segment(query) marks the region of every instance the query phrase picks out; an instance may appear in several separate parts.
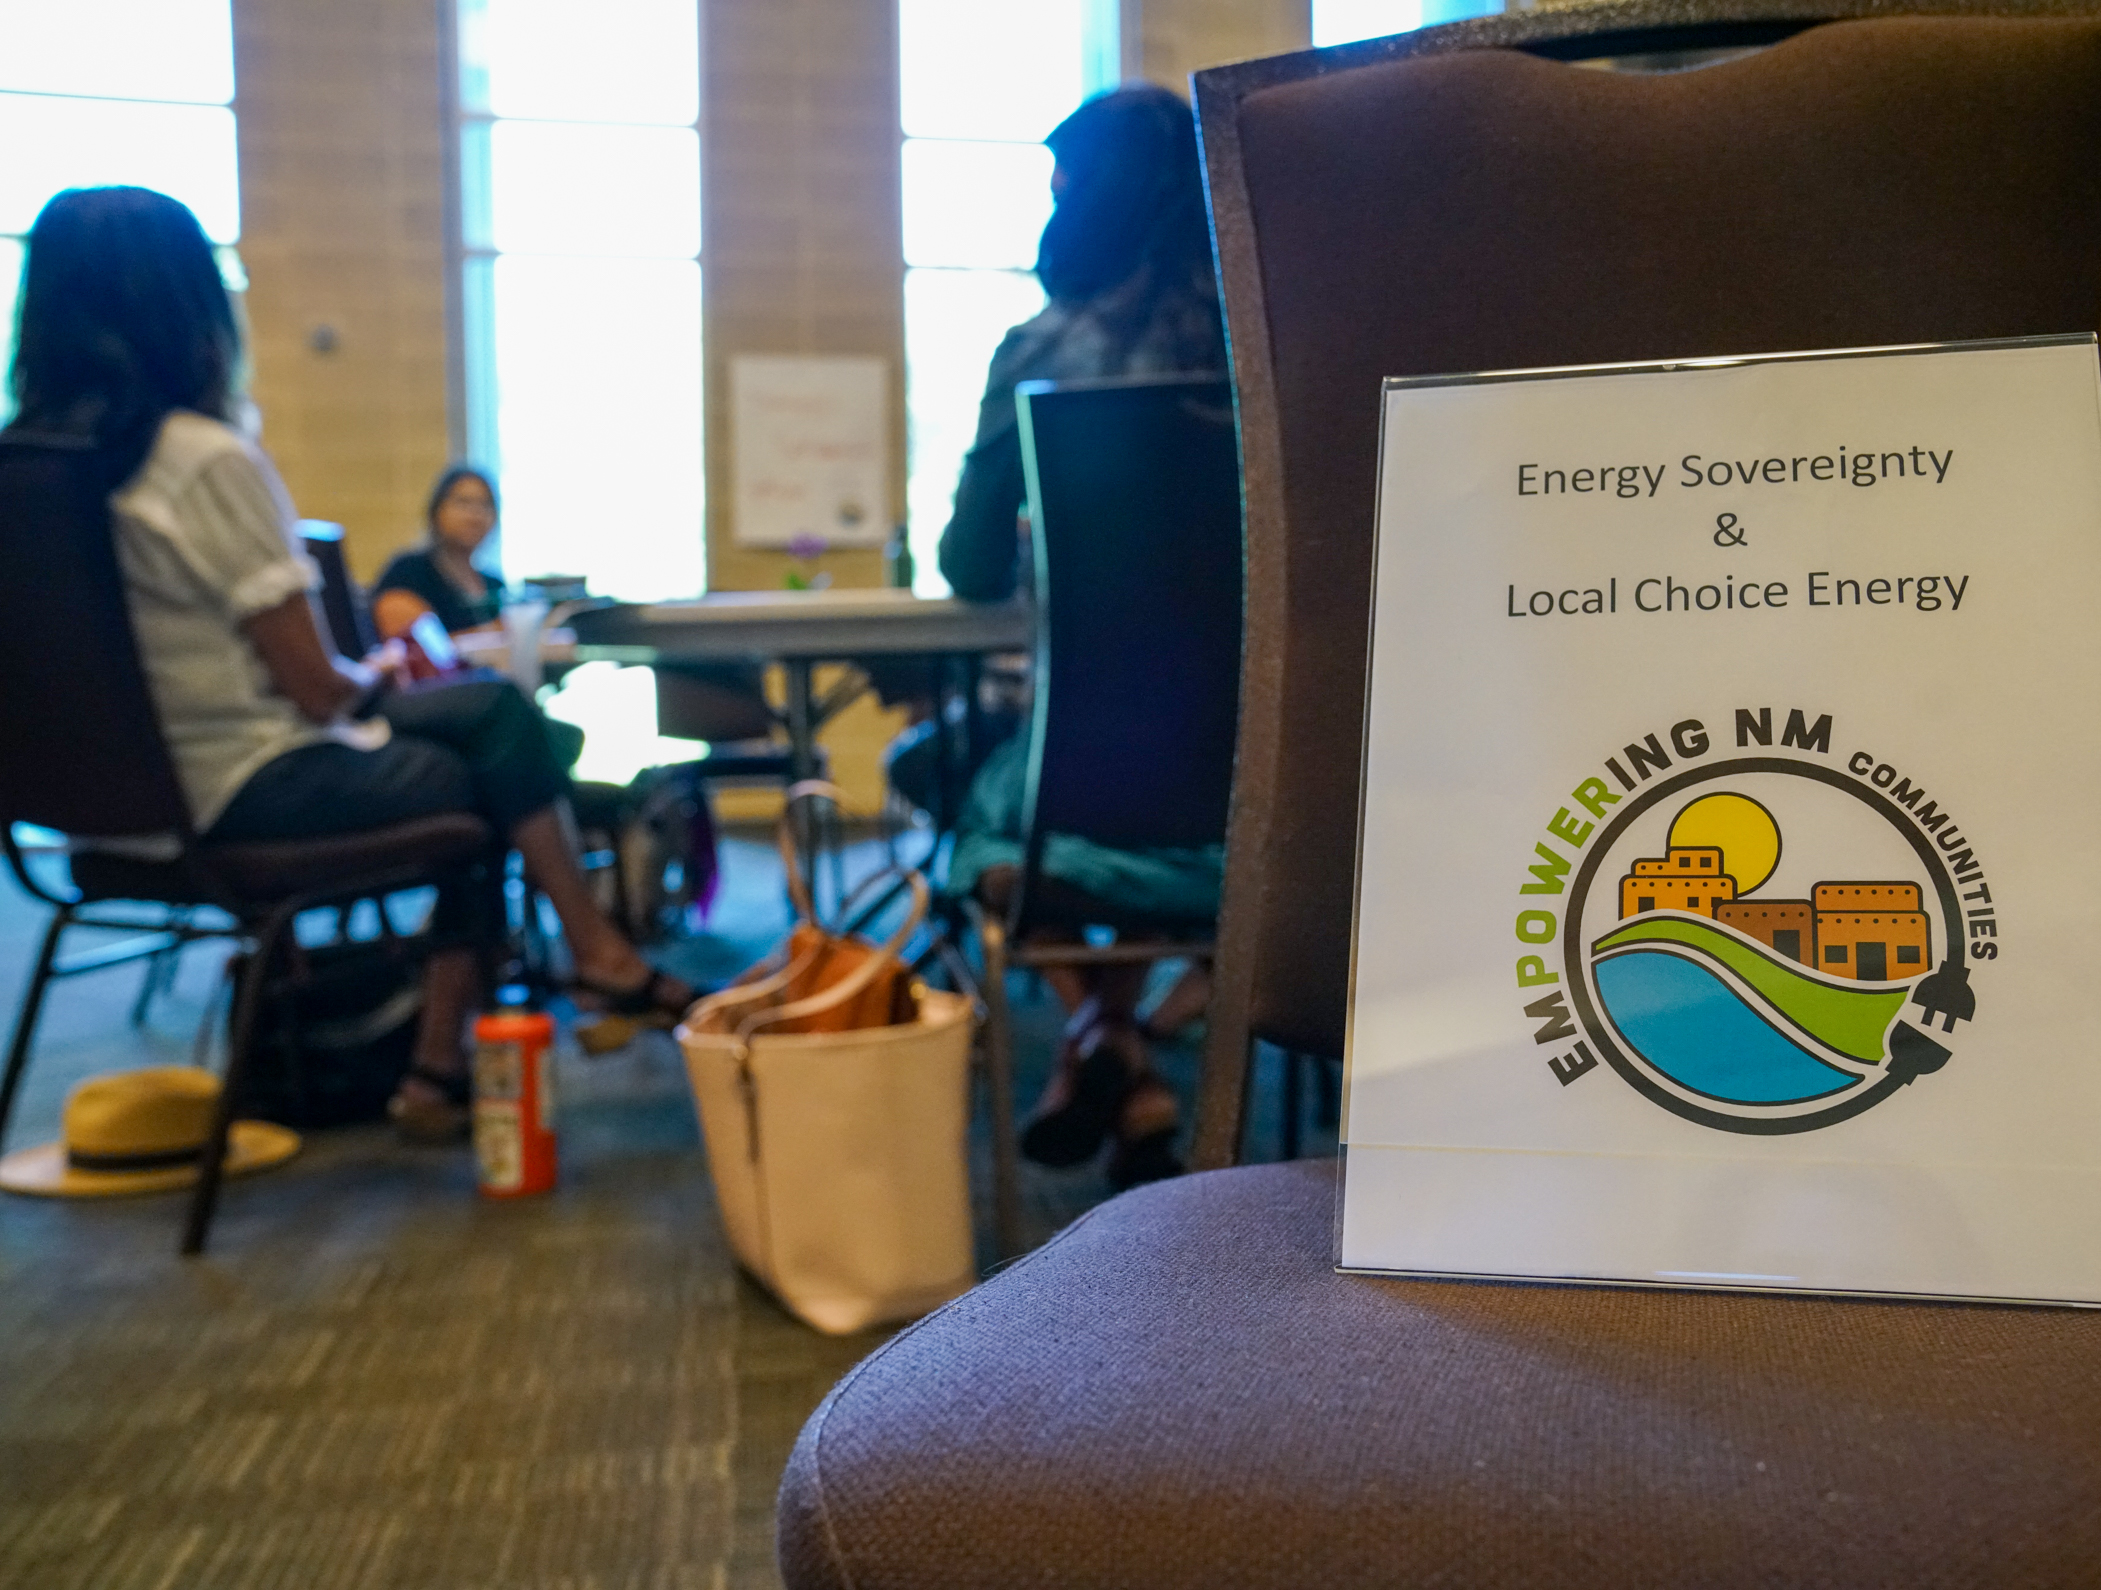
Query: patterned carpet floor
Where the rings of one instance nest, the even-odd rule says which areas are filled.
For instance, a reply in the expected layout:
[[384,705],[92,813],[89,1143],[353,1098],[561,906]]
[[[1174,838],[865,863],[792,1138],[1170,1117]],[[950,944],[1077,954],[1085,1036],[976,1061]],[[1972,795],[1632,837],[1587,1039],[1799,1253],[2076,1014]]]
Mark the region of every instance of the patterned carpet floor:
[[[498,1205],[477,1198],[468,1151],[408,1147],[378,1126],[311,1135],[301,1156],[280,1170],[229,1184],[205,1259],[175,1257],[180,1195],[85,1203],[0,1197],[0,1583],[49,1590],[495,1590],[726,1590],[772,1585],[773,1490],[797,1430],[832,1382],[882,1337],[824,1338],[789,1319],[737,1271],[726,1252],[678,1056],[667,1038],[652,1035],[599,1062],[562,1055],[562,1185],[549,1197]],[[9,1141],[16,1146],[55,1137],[66,1089],[81,1077],[121,1066],[183,1060],[218,977],[214,955],[197,948],[142,1030],[126,1021],[137,969],[84,977],[54,992]],[[708,936],[674,948],[672,963],[699,976],[734,970],[785,927],[777,866],[762,843],[728,842],[725,891]],[[1029,1174],[1025,1204],[1038,1241],[1108,1193],[1097,1169]],[[11,1019],[42,914],[9,883],[0,884],[0,1018]],[[1059,1021],[1053,1004],[1017,979],[1024,1099],[1040,1084]],[[1162,1059],[1178,1086],[1193,1085],[1194,1051],[1172,1049]]]

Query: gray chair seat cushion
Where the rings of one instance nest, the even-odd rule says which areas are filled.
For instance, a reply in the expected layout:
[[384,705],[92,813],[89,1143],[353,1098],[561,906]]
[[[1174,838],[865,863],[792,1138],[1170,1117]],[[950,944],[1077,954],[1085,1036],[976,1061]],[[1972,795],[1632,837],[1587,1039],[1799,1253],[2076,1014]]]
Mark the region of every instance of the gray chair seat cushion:
[[[465,860],[494,843],[491,829],[478,815],[450,811],[374,829],[307,839],[199,845],[197,856],[241,901],[262,904],[380,874],[431,868]],[[213,897],[177,862],[157,862],[106,851],[82,850],[71,856],[74,885],[90,900],[146,900],[176,903],[207,903]]]
[[806,1425],[780,1490],[780,1567],[792,1590],[974,1587],[1458,1586],[2090,1586],[2101,1581],[2101,1315],[2072,1310],[1367,1279],[1332,1272],[1333,1163],[1301,1163],[1214,1172],[1140,1190],[1103,1205],[1051,1244],[882,1347],[845,1378]]

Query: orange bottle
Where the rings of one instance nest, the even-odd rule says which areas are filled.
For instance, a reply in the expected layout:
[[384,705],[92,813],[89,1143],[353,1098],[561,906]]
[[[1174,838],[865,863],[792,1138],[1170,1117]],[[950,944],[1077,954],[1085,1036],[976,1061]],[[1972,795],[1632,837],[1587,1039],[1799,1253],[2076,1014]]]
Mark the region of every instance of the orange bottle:
[[480,1188],[485,1197],[508,1198],[549,1192],[556,1184],[557,1168],[552,1042],[555,1022],[544,1012],[513,1008],[484,1013],[475,1023],[473,1131]]

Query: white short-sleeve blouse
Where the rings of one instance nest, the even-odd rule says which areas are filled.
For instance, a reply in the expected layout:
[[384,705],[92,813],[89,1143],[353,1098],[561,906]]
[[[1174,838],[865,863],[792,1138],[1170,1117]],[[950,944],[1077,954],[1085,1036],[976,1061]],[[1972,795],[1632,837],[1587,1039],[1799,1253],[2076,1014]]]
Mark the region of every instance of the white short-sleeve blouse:
[[117,550],[142,663],[196,831],[208,830],[250,775],[287,750],[330,737],[329,729],[310,723],[275,687],[259,655],[239,627],[243,621],[317,585],[316,568],[300,549],[292,504],[274,468],[258,448],[234,429],[199,413],[179,410],[169,413],[143,466],[111,497]]

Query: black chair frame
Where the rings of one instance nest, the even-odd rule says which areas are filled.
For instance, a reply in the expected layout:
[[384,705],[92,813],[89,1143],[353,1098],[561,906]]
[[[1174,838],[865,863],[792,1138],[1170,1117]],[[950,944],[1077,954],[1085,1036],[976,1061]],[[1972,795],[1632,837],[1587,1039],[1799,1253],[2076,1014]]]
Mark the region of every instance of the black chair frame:
[[[1223,841],[1237,720],[1241,590],[1238,467],[1229,390],[1223,376],[1175,375],[1089,381],[1023,383],[1016,396],[1032,519],[1037,622],[1021,866],[1003,907],[972,898],[961,909],[981,948],[987,1100],[993,1119],[995,1231],[1003,1257],[1022,1248],[1012,1022],[1004,981],[1009,970],[1191,959],[1208,963],[1214,953],[1213,924],[1145,919],[1046,885],[1042,859],[1050,833],[1072,833],[1115,846],[1196,846]],[[1113,942],[1028,942],[1033,929],[1114,928]],[[1149,605],[1171,603],[1165,644],[1149,644]]]
[[[394,952],[421,955],[464,941],[484,949],[492,937],[484,923],[459,938],[420,934],[412,945],[395,934],[383,903],[384,896],[445,881],[428,866],[415,864],[372,871],[280,899],[261,909],[226,890],[199,856],[193,835],[179,834],[183,847],[176,865],[199,885],[197,892],[229,920],[199,924],[193,906],[141,900],[132,904],[163,907],[166,919],[155,923],[107,914],[102,908],[126,903],[55,894],[37,879],[8,821],[0,833],[0,842],[17,882],[29,894],[53,908],[16,1019],[0,1084],[0,1143],[4,1139],[50,984],[69,977],[160,957],[202,940],[229,940],[239,946],[240,961],[229,1011],[225,1076],[184,1229],[181,1251],[188,1256],[203,1252],[217,1200],[229,1128],[237,1112],[263,1005],[308,987],[312,977],[293,927],[298,917],[309,910],[375,901],[385,937],[394,941]],[[117,943],[67,957],[59,954],[65,934],[77,930],[121,931],[133,935]]]
[[[455,881],[478,907],[485,893],[474,882],[494,862],[488,826],[469,814],[450,814],[354,835],[270,844],[205,846],[194,832],[139,659],[95,450],[80,436],[18,430],[0,432],[0,558],[44,598],[24,605],[0,639],[11,695],[0,703],[0,846],[20,887],[52,909],[0,1074],[0,1142],[4,1136],[49,988],[57,980],[176,951],[203,938],[231,939],[242,947],[229,1014],[226,1068],[183,1232],[181,1252],[201,1254],[217,1202],[229,1130],[238,1109],[263,1002],[305,985],[309,968],[292,929],[300,913]],[[74,853],[75,890],[61,894],[38,878],[15,833],[21,823],[65,834]],[[132,938],[84,955],[61,957],[62,940],[75,929],[131,932]],[[478,909],[463,938],[486,952],[494,934]],[[415,946],[419,953],[461,941],[424,935]],[[145,922],[120,909],[127,902],[157,913]],[[198,920],[202,906],[221,912],[224,922]]]

